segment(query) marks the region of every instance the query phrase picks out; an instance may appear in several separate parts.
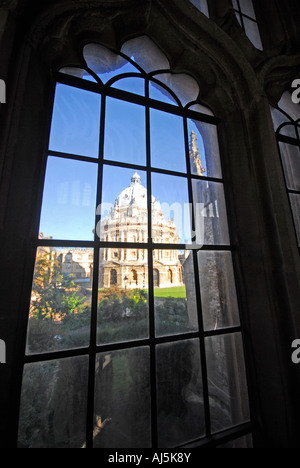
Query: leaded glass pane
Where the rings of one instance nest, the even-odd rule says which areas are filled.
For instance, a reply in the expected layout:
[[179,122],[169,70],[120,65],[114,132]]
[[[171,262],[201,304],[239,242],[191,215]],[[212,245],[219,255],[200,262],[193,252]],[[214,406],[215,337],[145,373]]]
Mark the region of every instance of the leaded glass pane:
[[191,243],[191,216],[189,199],[188,194],[188,186],[186,178],[156,173],[152,173],[152,234],[153,242],[158,243],[176,244]]
[[294,220],[296,231],[298,242],[299,247],[300,245],[300,194],[290,194],[290,198]]
[[49,156],[48,158],[45,178],[39,231],[46,237],[56,239],[83,240],[93,240],[94,236],[93,230],[95,225],[96,203],[97,177],[97,165],[93,163]]
[[196,234],[196,242],[200,245],[229,245],[230,243],[224,189],[223,184],[216,182],[209,182],[195,179],[192,181]]
[[195,120],[188,119],[189,151],[191,170],[192,174],[208,177],[218,178],[222,178],[222,172],[220,158],[218,139],[217,128],[215,125],[210,124]]
[[90,81],[96,82],[95,78],[90,75],[86,70],[80,68],[72,67],[64,67],[60,69],[59,72],[65,74],[79,78]]
[[82,356],[50,361],[26,364],[24,368],[21,399],[18,444],[19,448],[84,448],[86,441],[86,420],[87,398],[88,366],[88,356]]
[[240,326],[239,313],[231,253],[230,252],[202,251],[198,252],[198,262],[202,307],[202,312],[204,327],[205,331],[222,329],[230,327]]
[[171,447],[202,437],[205,432],[203,390],[201,371],[199,343],[198,340],[188,340],[183,342],[165,344],[157,346],[156,354],[157,364],[157,390],[158,398],[157,402],[158,418],[158,432],[159,446],[164,448]]
[[144,107],[130,102],[123,101],[113,98],[108,97],[106,101],[105,124],[104,155],[104,159],[115,161],[142,165],[146,165],[146,157],[145,112]]
[[132,349],[116,351],[98,354],[96,360],[95,406],[94,427],[93,435],[94,441],[94,448],[149,448],[151,444],[151,425],[149,348],[143,347]]
[[154,305],[156,329],[157,336],[164,336],[180,334],[198,330],[197,306],[196,302],[194,272],[193,257],[191,251],[166,250],[153,250]]
[[62,84],[57,84],[56,88],[51,128],[49,149],[53,151],[97,158],[99,151],[100,110],[100,103],[101,99],[100,95],[84,90]]
[[145,36],[142,36],[126,41],[122,47],[121,52],[123,53],[135,61],[138,65],[142,67],[144,71],[148,73],[157,70],[163,70],[171,68],[169,62],[167,58],[161,50],[149,37]]
[[96,230],[97,235],[101,240],[111,242],[133,242],[144,243],[148,241],[148,199],[146,173],[143,171],[136,171],[131,169],[112,166],[104,165],[103,170],[102,195],[102,203],[98,208],[98,212],[101,216],[101,220],[98,224]]
[[293,190],[300,191],[300,151],[299,147],[285,143],[280,142],[279,144],[280,148],[286,180],[286,183],[289,190]]
[[161,74],[155,74],[155,78],[160,81],[171,89],[177,96],[180,100],[183,106],[189,103],[194,101],[198,98],[199,92],[199,87],[196,81],[190,76],[186,74],[159,73]]
[[86,347],[89,345],[90,337],[91,298],[92,292],[93,249],[82,248],[54,247],[39,247],[37,251],[32,289],[28,325],[26,351],[27,355],[41,353]]
[[159,168],[173,170],[177,172],[186,172],[186,158],[184,138],[184,129],[182,117],[154,109],[150,109],[150,130],[151,152],[151,166]]
[[136,73],[138,72],[137,68],[120,55],[116,54],[105,47],[98,44],[89,44],[84,47],[83,52],[84,57],[89,68],[95,72],[104,83],[108,82],[112,78],[118,75],[131,72]]
[[145,83],[144,79],[140,78],[132,77],[126,77],[128,78],[123,78],[115,82],[111,85],[114,88],[118,89],[143,96],[145,95]]
[[249,421],[248,393],[247,389],[246,374],[243,356],[243,347],[242,338],[240,333],[225,335],[206,337],[206,354],[210,403],[210,412],[212,432],[215,433],[223,430]]
[[106,248],[100,250],[99,278],[98,303],[98,343],[103,344],[121,342],[125,342],[148,338],[149,334],[148,285],[148,257],[147,250],[137,249],[122,249],[117,248]]

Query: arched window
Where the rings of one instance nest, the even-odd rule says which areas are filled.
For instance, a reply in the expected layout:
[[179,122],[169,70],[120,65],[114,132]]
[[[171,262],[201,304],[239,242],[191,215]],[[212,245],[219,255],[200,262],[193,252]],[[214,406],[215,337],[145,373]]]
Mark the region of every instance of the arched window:
[[117,271],[114,269],[112,269],[110,273],[110,284],[112,285],[116,285],[117,283]]
[[137,284],[138,280],[138,278],[137,271],[133,269],[131,272],[131,279],[132,283],[133,283]]
[[256,48],[260,50],[264,50],[263,49],[261,38],[258,26],[255,12],[252,0],[232,0],[233,5],[235,14],[243,30],[247,36]]
[[156,269],[154,269],[153,272],[153,283],[154,287],[159,287],[160,283],[159,278],[159,271]]
[[300,108],[299,104],[295,104],[292,99],[292,95],[287,91],[282,96],[276,107],[272,107],[271,110],[283,168],[287,190],[291,206],[298,242],[300,248]]
[[[199,85],[189,74],[173,74],[167,57],[147,36],[126,41],[119,52],[95,43],[86,44],[82,51],[82,68],[65,67],[58,72],[41,208],[40,229],[46,236],[36,239],[37,248],[50,249],[54,259],[58,249],[74,247],[89,248],[94,254],[92,290],[87,292],[80,285],[62,284],[54,260],[46,266],[61,287],[47,289],[48,306],[44,305],[44,292],[39,287],[40,269],[34,279],[27,341],[35,346],[28,347],[24,369],[20,416],[19,441],[22,446],[69,447],[166,447],[183,446],[192,440],[204,444],[219,439],[229,441],[251,432],[242,335],[226,208],[225,192],[217,131],[219,120],[199,99]],[[181,287],[171,288],[157,299],[153,290],[162,284],[156,262],[163,266],[166,261],[163,252],[175,250],[173,271],[183,272]],[[117,270],[105,268],[106,262],[121,265],[125,291],[117,294],[102,287],[110,270],[111,284],[115,284]],[[127,232],[139,228],[141,212],[146,222],[147,235],[134,240],[129,236],[116,240],[115,230],[130,225]],[[137,280],[137,267],[142,268],[145,283],[139,293],[128,299],[127,285]],[[53,333],[51,309],[55,305],[63,315],[58,332]],[[106,261],[100,249],[119,249],[119,259],[109,255]],[[153,241],[159,225],[166,235],[167,243]],[[134,252],[147,251],[146,257],[126,255],[127,249]],[[159,314],[165,327],[160,327],[154,318]],[[42,269],[46,265],[37,256],[37,265]],[[49,293],[56,294],[49,306]]]

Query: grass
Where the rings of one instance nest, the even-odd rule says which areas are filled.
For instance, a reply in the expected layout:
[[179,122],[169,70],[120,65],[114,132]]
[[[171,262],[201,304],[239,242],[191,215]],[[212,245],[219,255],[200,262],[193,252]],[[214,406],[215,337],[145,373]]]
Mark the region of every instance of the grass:
[[186,298],[186,290],[185,286],[178,286],[180,287],[166,288],[155,288],[154,291],[154,297],[159,298],[165,298],[169,297],[178,298]]

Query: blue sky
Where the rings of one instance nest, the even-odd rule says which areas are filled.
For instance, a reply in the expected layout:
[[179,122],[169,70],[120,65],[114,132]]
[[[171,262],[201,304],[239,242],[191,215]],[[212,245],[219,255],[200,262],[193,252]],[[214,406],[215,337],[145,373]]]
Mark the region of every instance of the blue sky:
[[[97,164],[49,156],[46,173],[40,227],[40,231],[57,239],[84,240],[92,240],[95,219],[97,182]],[[58,83],[56,92],[49,146],[50,150],[97,158],[99,151],[100,118],[101,102],[100,95],[64,85]],[[146,162],[145,107],[107,97],[104,148],[105,159],[145,166]],[[182,118],[161,111],[150,109],[151,148],[152,166],[186,173],[185,149]],[[185,178],[156,174],[152,174],[152,193],[162,203],[175,204],[188,203],[187,184]],[[129,185],[134,170],[104,165],[103,201],[114,203],[115,198]],[[143,184],[146,188],[146,172],[139,171]],[[183,227],[177,226],[181,232]]]

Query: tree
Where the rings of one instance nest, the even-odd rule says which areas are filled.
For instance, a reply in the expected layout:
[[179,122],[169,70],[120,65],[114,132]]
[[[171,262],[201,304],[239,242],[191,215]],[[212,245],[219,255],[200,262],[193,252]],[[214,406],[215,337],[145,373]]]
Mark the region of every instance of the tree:
[[72,275],[64,276],[61,272],[61,263],[56,251],[52,251],[41,256],[36,263],[33,283],[32,294],[31,309],[30,313],[33,318],[44,320],[48,319],[62,321],[64,318],[72,316],[84,298],[80,299],[77,293],[79,289],[72,280]]

